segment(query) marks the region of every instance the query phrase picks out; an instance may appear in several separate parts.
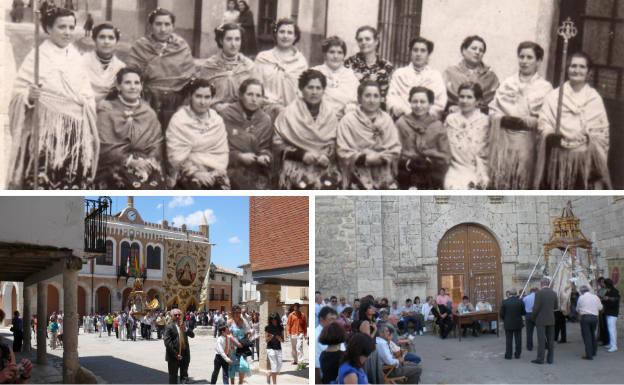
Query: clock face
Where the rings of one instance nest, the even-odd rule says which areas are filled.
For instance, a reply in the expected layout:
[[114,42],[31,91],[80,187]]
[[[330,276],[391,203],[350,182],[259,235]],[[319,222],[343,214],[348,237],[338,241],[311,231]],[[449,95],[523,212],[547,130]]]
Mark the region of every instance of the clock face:
[[137,213],[134,211],[129,211],[127,215],[128,219],[133,222],[137,219]]

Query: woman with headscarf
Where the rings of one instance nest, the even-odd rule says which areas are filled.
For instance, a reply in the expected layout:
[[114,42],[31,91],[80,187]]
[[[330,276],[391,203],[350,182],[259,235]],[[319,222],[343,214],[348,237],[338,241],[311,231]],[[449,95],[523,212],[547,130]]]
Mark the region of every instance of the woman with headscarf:
[[386,96],[388,92],[390,80],[394,71],[394,67],[392,63],[378,55],[378,52],[380,43],[378,30],[370,26],[362,26],[356,32],[356,40],[360,51],[345,61],[345,66],[352,69],[362,84],[365,81],[374,81],[378,83],[380,87],[382,100],[381,101],[381,108],[386,111]]
[[447,68],[443,75],[445,80],[448,93],[448,109],[450,113],[458,112],[458,106],[459,86],[467,82],[478,83],[483,91],[483,97],[479,104],[479,108],[482,112],[487,113],[489,104],[493,101],[495,93],[499,86],[499,80],[496,74],[483,61],[483,57],[487,50],[487,45],[484,39],[480,36],[474,35],[467,38],[462,42],[460,50],[463,57],[459,64]]
[[127,61],[127,65],[141,69],[144,77],[144,90],[152,108],[156,111],[163,130],[167,129],[170,118],[184,102],[184,95],[182,91],[196,73],[195,63],[188,43],[180,36],[174,32],[176,19],[173,13],[165,9],[158,8],[149,14],[148,21],[150,28],[150,33],[136,41],[131,48]]
[[265,109],[274,120],[281,111],[294,100],[297,99],[298,80],[301,75],[308,67],[308,61],[295,46],[301,38],[301,31],[293,19],[280,19],[273,30],[276,44],[273,49],[261,52],[256,56],[254,76],[264,83],[266,95],[266,104]]
[[325,64],[313,67],[324,74],[327,79],[327,88],[325,91],[324,100],[336,113],[339,120],[349,111],[357,108],[357,89],[359,85],[359,81],[352,70],[344,66],[345,59],[347,51],[346,43],[340,38],[335,35],[326,39],[322,44],[322,51],[325,56]]
[[198,67],[199,77],[210,81],[216,89],[216,93],[213,99],[214,104],[212,108],[219,110],[226,107],[227,104],[234,102],[238,99],[240,86],[243,81],[251,77],[254,66],[254,62],[240,53],[243,36],[243,30],[241,26],[237,24],[230,23],[221,26],[215,29],[215,40],[221,51],[202,62]]
[[119,71],[126,66],[115,54],[120,37],[120,30],[110,23],[103,23],[96,26],[93,30],[92,37],[95,42],[95,50],[85,54],[85,61],[86,67],[95,96],[96,102],[100,102],[111,92],[115,85],[116,76]]
[[189,104],[181,108],[172,118],[166,136],[169,166],[169,187],[179,189],[202,189],[225,190],[230,189],[230,183],[227,174],[229,155],[228,140],[224,121],[218,113],[210,108],[215,89],[207,80],[201,79],[188,84]]
[[220,112],[227,130],[230,153],[230,157],[228,169],[228,174],[233,190],[241,190],[270,189],[271,167],[273,159],[271,150],[273,130],[271,119],[261,108],[261,102],[264,95],[264,89],[260,81],[252,78],[244,81],[241,85],[239,91],[239,100],[231,104]]
[[163,144],[164,140],[161,128],[155,112],[141,97],[142,89],[142,77],[139,70],[132,68],[124,68],[117,73],[116,80],[116,90],[105,100],[98,104],[98,128],[101,144],[100,159],[96,181],[98,189],[105,190],[150,189],[162,189],[166,186],[163,174]]
[[257,53],[257,43],[254,16],[247,2],[241,0],[237,3],[239,4],[240,14],[238,23],[243,27],[244,31],[242,42],[241,52],[245,55],[249,57],[255,56]]
[[517,52],[519,63],[519,72],[504,81],[497,91],[494,99],[490,104],[490,111],[492,127],[492,150],[490,163],[491,177],[494,189],[499,190],[507,189],[520,190],[532,189],[534,182],[535,159],[537,154],[535,134],[537,130],[538,117],[546,95],[552,91],[552,86],[549,82],[539,75],[538,70],[544,56],[544,49],[536,43],[530,42],[523,42],[518,47]]
[[[50,8],[42,17],[41,22],[44,30],[50,37],[39,46],[40,64],[40,86],[34,85],[34,71],[35,49],[30,52],[22,64],[14,84],[13,95],[9,110],[11,135],[13,139],[9,165],[9,186],[13,189],[33,189],[36,176],[39,189],[89,189],[92,185],[96,170],[99,156],[99,142],[96,124],[95,100],[85,67],[83,58],[72,43],[76,22],[76,17],[73,12],[62,8]],[[34,108],[37,101],[39,128],[38,153],[34,155],[35,147],[32,138],[35,123]],[[34,156],[39,157],[39,170],[34,169]]]
[[343,188],[348,189],[373,190],[381,190],[398,189],[396,179],[398,162],[401,151],[401,146],[397,129],[391,117],[385,112],[381,110],[381,89],[378,83],[370,81],[365,81],[359,86],[358,91],[359,108],[347,114],[340,122],[338,127],[337,140],[338,155],[344,179]]
[[566,189],[580,190],[597,189],[611,189],[612,185],[607,163],[609,148],[609,122],[603,100],[597,91],[588,84],[589,76],[592,69],[592,61],[587,54],[581,52],[571,55],[567,67],[568,79],[563,85],[563,95],[560,127],[557,131],[557,116],[559,96],[559,88],[546,96],[538,121],[538,130],[540,146],[536,172],[535,189],[561,190]]
[[327,85],[326,77],[320,72],[315,70],[306,70],[299,79],[299,88],[302,94],[302,98],[297,98],[280,114],[275,123],[274,150],[276,157],[282,161],[279,176],[279,188],[284,189],[337,189],[340,181],[336,158],[336,135],[337,119],[335,114],[323,100],[323,95]]

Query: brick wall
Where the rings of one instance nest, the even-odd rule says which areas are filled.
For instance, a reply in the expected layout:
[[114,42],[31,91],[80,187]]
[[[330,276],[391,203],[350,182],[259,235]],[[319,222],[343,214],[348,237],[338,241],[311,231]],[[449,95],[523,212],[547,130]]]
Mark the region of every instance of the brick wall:
[[308,265],[309,261],[309,240],[308,236],[309,216],[309,202],[307,197],[250,197],[250,259],[252,266],[252,271],[259,271]]

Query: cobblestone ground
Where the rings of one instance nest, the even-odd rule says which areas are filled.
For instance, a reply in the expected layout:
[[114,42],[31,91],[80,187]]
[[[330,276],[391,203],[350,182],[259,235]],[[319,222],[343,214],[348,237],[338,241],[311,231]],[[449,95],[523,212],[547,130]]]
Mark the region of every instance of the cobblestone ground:
[[[105,332],[100,338],[98,334],[84,334],[81,329],[79,337],[79,348],[80,364],[90,370],[104,382],[111,383],[128,384],[132,383],[149,384],[168,383],[167,364],[165,360],[165,349],[162,339],[143,340],[139,337],[136,341],[122,341],[117,339],[114,334],[109,338]],[[191,351],[191,360],[189,368],[189,374],[192,383],[209,383],[213,368],[215,340],[211,331],[210,335],[201,335],[189,340]],[[283,345],[283,353],[284,361],[282,372],[278,378],[278,383],[287,384],[307,384],[309,376],[308,369],[299,370],[293,365],[289,341]],[[251,377],[245,378],[245,383],[252,384],[266,384],[266,375],[256,369]],[[48,346],[49,361],[52,366],[59,366],[62,358],[62,349],[51,350]],[[305,362],[308,361],[307,345],[305,349]],[[8,330],[2,330],[5,337],[9,337]],[[258,363],[257,358],[253,364],[257,369]],[[222,383],[222,378],[220,374],[218,383]]]

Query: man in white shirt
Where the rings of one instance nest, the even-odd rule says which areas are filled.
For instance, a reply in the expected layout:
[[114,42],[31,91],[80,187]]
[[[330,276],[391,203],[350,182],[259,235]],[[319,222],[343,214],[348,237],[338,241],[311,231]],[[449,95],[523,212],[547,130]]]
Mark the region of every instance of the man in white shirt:
[[[315,350],[315,376],[316,384],[321,384],[321,373],[320,356],[323,351],[327,349],[327,345],[324,345],[319,342],[319,338],[323,329],[331,324],[337,320],[338,314],[333,308],[327,306],[322,308],[319,314],[318,319],[319,325],[316,327],[315,332],[316,347]],[[346,351],[344,343],[341,346],[341,351]]]
[[[487,301],[484,295],[482,295],[479,301],[475,306],[476,313],[477,312],[492,312],[493,308],[491,304]],[[488,324],[488,322],[483,321],[479,321],[481,322],[481,327],[484,328],[485,326],[489,326],[491,333],[495,333],[495,331],[497,327],[497,323],[496,321],[492,321]]]
[[401,313],[404,317],[405,316],[414,311],[411,298],[408,298],[405,302],[405,307],[404,305],[401,309]]
[[533,333],[535,329],[535,323],[532,318],[532,314],[535,298],[535,294],[538,289],[536,288],[532,288],[529,294],[522,299],[524,303],[526,312],[525,319],[526,328],[527,350],[532,352],[533,348]]
[[391,315],[395,315],[400,317],[402,313],[402,309],[398,308],[398,301],[394,300],[393,300],[391,305],[390,312]]
[[323,301],[322,296],[320,291],[316,291],[315,294],[315,322],[317,327],[319,324],[319,314],[321,310],[325,305]]
[[395,367],[389,376],[396,377],[406,377],[409,384],[418,384],[422,371],[421,365],[409,361],[405,361],[400,351],[397,353],[398,357],[391,352],[390,344],[394,331],[393,327],[387,323],[385,323],[379,327],[379,334],[376,338],[376,348],[380,360],[382,361],[383,365],[391,365]]
[[597,352],[596,330],[599,312],[604,308],[599,297],[592,293],[587,285],[584,285],[579,288],[580,296],[577,302],[577,311],[580,316],[580,323],[581,331],[585,348],[585,355],[581,358],[592,361]]
[[340,300],[340,304],[339,304],[337,309],[337,313],[340,314],[344,311],[345,308],[350,307],[352,306],[348,304],[345,297],[341,295]]

